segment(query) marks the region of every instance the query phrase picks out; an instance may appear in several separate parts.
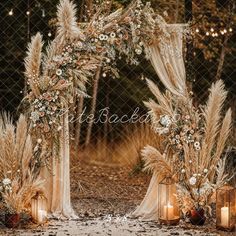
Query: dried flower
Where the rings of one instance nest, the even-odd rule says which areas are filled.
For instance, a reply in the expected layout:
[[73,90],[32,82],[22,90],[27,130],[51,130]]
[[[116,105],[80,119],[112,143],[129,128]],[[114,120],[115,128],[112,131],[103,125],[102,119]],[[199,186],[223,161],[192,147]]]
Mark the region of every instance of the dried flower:
[[62,76],[62,70],[61,69],[57,69],[56,71],[56,75],[60,76],[61,74]]
[[160,117],[160,124],[165,127],[169,127],[171,123],[171,120],[169,116],[168,115],[164,115]]
[[116,36],[115,32],[111,32],[110,35],[111,38],[115,38]]
[[42,143],[42,139],[37,139],[37,143],[40,144]]
[[6,185],[4,186],[11,184],[11,180],[8,178],[6,178],[2,180],[3,185]]
[[194,177],[191,177],[189,180],[190,185],[195,185],[197,181],[198,180]]

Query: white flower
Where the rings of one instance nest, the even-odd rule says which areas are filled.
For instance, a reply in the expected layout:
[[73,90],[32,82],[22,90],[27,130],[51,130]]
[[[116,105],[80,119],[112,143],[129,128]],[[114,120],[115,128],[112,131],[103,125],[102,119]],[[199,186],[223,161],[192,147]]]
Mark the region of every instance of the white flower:
[[189,180],[190,185],[195,185],[197,181],[198,180],[194,177],[191,177]]
[[204,169],[203,172],[206,173],[208,172],[208,169]]
[[31,118],[33,122],[37,122],[35,121],[39,120],[39,116],[38,112],[31,112]]
[[4,186],[11,184],[11,180],[9,178],[4,178],[6,179],[3,179],[2,183],[4,184],[2,185],[6,185]]
[[42,143],[42,139],[37,139],[37,143],[41,144]]
[[60,76],[61,74],[62,76],[62,70],[61,69],[57,69],[56,71],[56,75]]
[[111,32],[110,35],[111,38],[115,38],[116,36],[117,35],[113,32]]
[[200,149],[200,142],[196,141],[195,143],[194,141],[194,148],[198,149],[199,147]]
[[164,115],[160,117],[160,123],[162,126],[169,127],[171,123],[171,120],[169,116],[168,115]]
[[140,49],[135,49],[136,54],[141,55],[142,54],[142,50]]
[[99,35],[99,40],[103,41],[104,39],[104,35],[102,34]]

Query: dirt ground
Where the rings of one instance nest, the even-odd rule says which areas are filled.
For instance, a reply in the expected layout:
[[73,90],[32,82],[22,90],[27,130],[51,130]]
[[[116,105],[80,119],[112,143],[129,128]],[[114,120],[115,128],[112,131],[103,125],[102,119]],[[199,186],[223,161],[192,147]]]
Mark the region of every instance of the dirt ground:
[[124,215],[132,211],[140,203],[144,196],[150,180],[150,176],[140,173],[137,175],[131,174],[132,170],[127,167],[121,167],[114,165],[110,165],[108,166],[100,163],[92,162],[94,163],[78,162],[71,170],[71,189],[74,206],[79,215],[96,216],[100,216],[101,214]]
[[216,231],[214,224],[208,224],[194,229],[191,225],[182,223],[177,226],[166,226],[160,225],[155,222],[144,222],[137,219],[128,219],[127,214],[133,211],[143,198],[146,192],[151,177],[143,173],[136,175],[132,175],[130,168],[113,165],[108,166],[97,162],[88,163],[83,161],[72,160],[71,177],[71,183],[72,203],[79,217],[77,220],[63,221],[52,220],[43,226],[27,225],[22,229],[8,230],[2,225],[0,229],[0,235],[20,235],[29,236],[33,235],[37,236],[46,235],[50,236],[79,235],[94,236],[99,235],[104,236],[108,235],[115,236],[131,236],[136,235],[143,236],[147,235],[154,236],[170,236],[174,235],[193,236],[201,236],[236,235],[236,233],[228,233]]

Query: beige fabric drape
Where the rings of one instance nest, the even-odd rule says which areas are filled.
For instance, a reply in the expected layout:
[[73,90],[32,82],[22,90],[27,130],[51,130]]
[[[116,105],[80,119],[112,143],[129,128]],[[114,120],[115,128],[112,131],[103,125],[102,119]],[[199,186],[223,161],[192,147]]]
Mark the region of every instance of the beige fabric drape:
[[68,110],[62,117],[63,125],[60,136],[60,143],[59,156],[53,155],[51,164],[50,169],[46,168],[42,171],[42,177],[46,180],[44,192],[47,198],[48,202],[48,208],[50,213],[54,216],[59,218],[63,217],[70,218],[75,218],[76,216],[73,209],[71,205],[70,190],[70,160],[69,137],[69,129],[68,114]]
[[[165,31],[168,33],[169,37],[163,39],[163,41],[158,40],[152,45],[147,46],[146,50],[149,55],[150,60],[159,78],[168,90],[175,94],[179,96],[187,96],[186,91],[187,91],[186,84],[186,78],[184,62],[182,48],[182,41],[184,29],[186,25],[180,24],[167,25]],[[140,205],[130,216],[136,217],[140,217],[146,220],[158,220],[158,193],[158,183],[161,181],[155,172],[154,172],[151,180],[146,194],[143,200]]]
[[186,26],[185,24],[166,24],[164,31],[166,32],[165,36],[161,37],[161,35],[153,44],[146,46],[146,51],[150,58],[151,63],[155,70],[159,78],[162,82],[166,88],[174,94],[181,96],[186,96],[186,77],[184,61],[183,56],[183,47],[182,49],[183,41],[183,33]]

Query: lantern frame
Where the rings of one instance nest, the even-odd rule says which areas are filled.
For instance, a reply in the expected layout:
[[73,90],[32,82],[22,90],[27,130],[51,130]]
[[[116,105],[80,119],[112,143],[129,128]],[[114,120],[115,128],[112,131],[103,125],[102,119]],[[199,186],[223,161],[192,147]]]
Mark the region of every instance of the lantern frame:
[[176,225],[179,223],[180,217],[180,213],[179,206],[177,200],[177,194],[175,182],[172,177],[167,176],[169,177],[164,178],[158,185],[158,210],[159,222],[163,224],[170,225]]
[[47,204],[47,199],[44,195],[44,194],[40,192],[36,192],[38,193],[31,199],[31,214],[33,222],[40,224],[42,224],[46,222],[47,220],[48,209]]
[[225,185],[216,189],[216,228],[221,230],[228,231],[232,231],[235,229],[236,219],[236,189],[229,185]]

